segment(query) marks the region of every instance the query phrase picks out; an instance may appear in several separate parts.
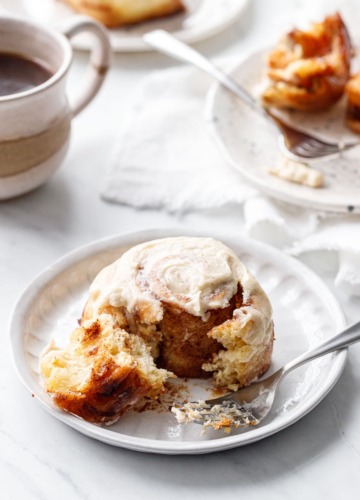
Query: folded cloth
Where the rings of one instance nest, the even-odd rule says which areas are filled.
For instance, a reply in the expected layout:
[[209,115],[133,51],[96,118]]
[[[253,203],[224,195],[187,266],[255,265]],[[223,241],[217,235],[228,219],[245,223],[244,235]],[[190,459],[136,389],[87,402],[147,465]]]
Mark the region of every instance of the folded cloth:
[[239,174],[225,163],[216,146],[212,142],[204,125],[203,112],[206,93],[211,82],[210,78],[191,68],[178,68],[155,72],[146,79],[140,91],[132,122],[116,150],[106,181],[103,196],[106,200],[119,202],[138,207],[150,207],[165,208],[171,211],[216,207],[232,202],[241,203],[255,191],[242,183],[239,179]]
[[316,253],[320,263],[322,259],[321,252],[334,253],[337,257],[337,271],[334,284],[347,295],[360,295],[360,217],[352,215],[346,216],[321,213],[316,211],[300,209],[294,206],[268,199],[259,195],[244,202],[244,212],[246,229],[251,236],[280,248],[292,255],[297,256],[307,253]]
[[242,207],[246,229],[251,236],[279,247],[294,255],[299,255],[305,252],[331,251],[338,254],[338,270],[335,283],[349,294],[360,294],[360,216],[336,216],[300,208],[267,198],[245,183],[237,172],[227,164],[214,143],[206,127],[204,116],[204,106],[206,94],[211,82],[209,77],[192,68],[179,67],[154,72],[145,78],[139,92],[132,119],[113,154],[102,192],[104,200],[145,208],[161,208],[174,212],[213,208],[235,203]]

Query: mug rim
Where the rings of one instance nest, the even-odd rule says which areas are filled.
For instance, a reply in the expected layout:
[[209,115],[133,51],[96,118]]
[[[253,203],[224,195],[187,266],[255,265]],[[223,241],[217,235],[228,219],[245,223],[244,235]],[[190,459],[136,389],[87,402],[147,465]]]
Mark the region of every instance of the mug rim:
[[23,99],[39,93],[54,85],[60,80],[61,80],[68,70],[72,60],[72,49],[68,40],[62,33],[54,28],[50,29],[38,23],[26,20],[16,16],[0,16],[0,21],[14,21],[19,24],[30,26],[45,33],[57,41],[63,50],[64,58],[60,66],[51,77],[39,85],[30,89],[20,92],[3,96],[0,96],[0,103]]

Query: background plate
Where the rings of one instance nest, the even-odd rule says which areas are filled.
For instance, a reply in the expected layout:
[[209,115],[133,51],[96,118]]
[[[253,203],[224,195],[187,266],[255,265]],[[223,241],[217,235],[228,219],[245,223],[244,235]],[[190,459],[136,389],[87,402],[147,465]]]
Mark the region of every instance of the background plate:
[[[200,425],[194,424],[184,426],[177,423],[173,413],[150,410],[139,413],[133,412],[123,417],[115,425],[108,427],[91,424],[56,408],[42,387],[38,367],[40,354],[52,336],[61,345],[65,344],[72,329],[76,326],[84,305],[89,285],[101,268],[110,263],[133,245],[156,238],[179,235],[204,235],[183,230],[155,230],[110,237],[78,249],[53,264],[34,280],[20,298],[12,315],[10,331],[14,362],[24,384],[51,414],[68,425],[87,435],[110,444],[139,451],[169,454],[192,454],[213,452],[251,443],[270,435],[292,424],[313,408],[332,388],[342,371],[346,360],[346,351],[338,352],[321,358],[295,370],[287,376],[281,384],[273,409],[268,417],[256,428],[235,431],[229,435],[209,429],[204,435]],[[250,269],[269,295],[273,306],[276,338],[272,364],[269,373],[322,340],[333,335],[345,326],[344,316],[338,302],[319,278],[299,262],[265,245],[239,237],[228,237],[218,234],[213,236],[231,247]],[[202,398],[210,393],[208,385],[193,379],[187,384],[192,398]]]
[[[186,14],[180,14],[160,20],[149,21],[131,27],[108,30],[113,49],[117,52],[129,52],[148,51],[153,50],[142,41],[142,36],[147,32],[154,29],[166,29],[187,43],[191,43],[203,40],[220,32],[225,29],[237,19],[243,12],[248,0],[184,0],[187,10]],[[56,26],[61,20],[74,15],[74,11],[59,0],[0,0],[0,10],[24,17],[48,25]],[[91,46],[92,41],[90,36],[84,35],[79,35],[72,40],[73,47],[80,50],[88,50]]]
[[[360,212],[360,146],[335,159],[316,161],[313,166],[324,173],[326,185],[322,188],[316,189],[288,182],[267,173],[267,169],[277,163],[281,155],[278,144],[278,134],[266,120],[251,110],[235,96],[219,84],[215,84],[209,91],[207,105],[207,119],[223,154],[234,168],[243,176],[245,180],[263,192],[280,200],[305,207],[334,212]],[[345,104],[344,99],[328,111],[319,113],[284,112],[280,113],[284,119],[300,128],[324,138],[332,140],[354,142],[360,138],[351,132],[344,126]],[[255,96],[259,95],[264,86],[266,63],[264,59],[269,50],[263,50],[250,55],[229,72],[233,78],[242,84]]]

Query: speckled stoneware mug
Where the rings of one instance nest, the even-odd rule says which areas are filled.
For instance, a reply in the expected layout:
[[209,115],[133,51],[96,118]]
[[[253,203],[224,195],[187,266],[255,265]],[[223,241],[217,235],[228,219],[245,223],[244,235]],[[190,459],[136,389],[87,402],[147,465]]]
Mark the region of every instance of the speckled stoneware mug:
[[[41,185],[60,165],[68,149],[70,136],[72,118],[83,110],[93,99],[103,82],[109,66],[111,51],[109,39],[105,29],[98,23],[88,18],[80,16],[71,19],[59,31],[47,28],[18,18],[0,17],[0,54],[10,54],[40,62],[50,70],[49,78],[42,83],[28,90],[7,95],[0,96],[0,199],[7,199],[27,192]],[[72,60],[72,50],[69,39],[81,32],[89,32],[94,35],[94,42],[81,94],[69,103],[66,91],[67,76]]]

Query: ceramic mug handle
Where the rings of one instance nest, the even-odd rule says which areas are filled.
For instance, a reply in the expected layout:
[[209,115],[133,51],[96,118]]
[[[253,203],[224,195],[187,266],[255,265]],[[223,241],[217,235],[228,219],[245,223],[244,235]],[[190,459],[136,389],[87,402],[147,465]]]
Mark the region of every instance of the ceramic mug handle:
[[112,51],[108,35],[104,27],[99,23],[84,16],[77,16],[62,26],[61,32],[70,39],[78,33],[85,32],[95,35],[87,70],[87,74],[85,78],[86,85],[81,95],[76,97],[71,107],[73,117],[78,114],[90,103],[97,93],[102,85],[105,77],[110,65],[110,60]]

